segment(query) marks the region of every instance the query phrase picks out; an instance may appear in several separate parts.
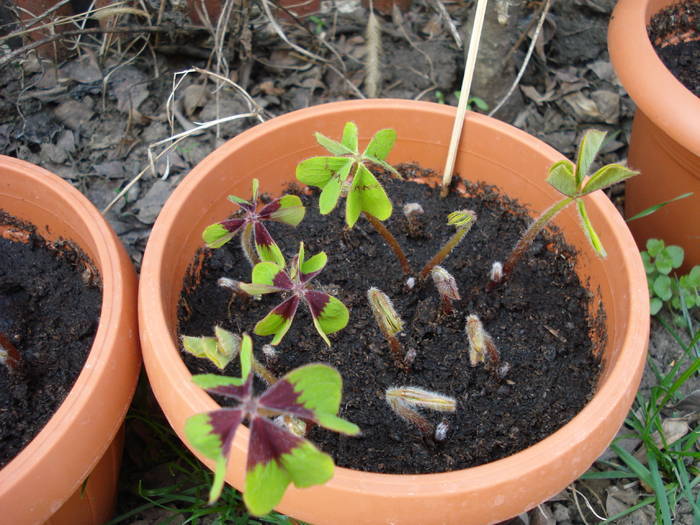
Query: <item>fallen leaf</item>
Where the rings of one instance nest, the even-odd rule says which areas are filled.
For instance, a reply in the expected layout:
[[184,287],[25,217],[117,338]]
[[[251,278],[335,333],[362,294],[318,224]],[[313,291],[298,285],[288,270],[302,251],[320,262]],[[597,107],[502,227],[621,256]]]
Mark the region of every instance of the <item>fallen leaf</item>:
[[148,79],[147,75],[135,67],[127,65],[116,70],[110,76],[109,84],[112,94],[116,97],[118,110],[126,113],[137,110],[142,102],[149,96],[149,91],[147,85]]
[[57,119],[73,130],[77,130],[93,117],[94,111],[85,104],[76,100],[69,100],[64,102],[54,109],[54,114]]
[[615,77],[614,71],[612,65],[609,61],[605,60],[599,60],[588,64],[588,68],[596,74],[600,79],[612,82]]
[[694,391],[673,407],[674,409],[682,412],[688,414],[700,412],[700,389]]
[[102,73],[93,54],[88,51],[80,57],[69,62],[60,69],[60,76],[70,79],[80,83],[91,83],[101,81],[103,77]]
[[545,102],[550,101],[554,98],[555,93],[552,91],[547,92],[544,94],[540,94],[536,88],[532,86],[520,86],[521,90],[528,98],[532,100],[538,105],[540,105]]
[[200,109],[206,105],[211,95],[206,86],[199,84],[191,84],[184,89],[182,102],[186,115],[190,118]]
[[602,120],[602,116],[595,102],[580,92],[576,92],[564,96],[563,98],[573,110],[576,117],[584,122],[589,121],[598,121]]
[[262,81],[259,85],[258,83],[257,89],[267,95],[279,96],[285,93],[285,89],[275,87],[272,80]]
[[604,122],[608,124],[616,124],[619,122],[620,110],[620,96],[616,93],[605,90],[598,90],[591,93],[591,98],[595,103],[599,112],[601,115]]
[[428,37],[432,39],[434,37],[441,34],[443,31],[443,26],[441,20],[440,14],[434,14],[428,21],[420,30],[424,34],[428,35]]
[[666,445],[670,445],[685,436],[689,431],[688,420],[681,418],[669,418],[662,421],[662,429],[663,435],[657,431],[652,434],[652,439],[659,449],[663,449],[665,440]]

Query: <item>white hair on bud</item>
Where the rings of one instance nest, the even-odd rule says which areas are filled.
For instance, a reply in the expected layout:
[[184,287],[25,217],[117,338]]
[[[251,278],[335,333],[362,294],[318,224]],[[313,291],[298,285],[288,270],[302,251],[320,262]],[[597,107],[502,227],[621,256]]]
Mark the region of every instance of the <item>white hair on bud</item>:
[[495,283],[499,283],[503,277],[503,267],[501,262],[497,261],[493,263],[489,276],[490,280]]
[[222,277],[217,280],[217,284],[219,287],[226,288],[237,291],[239,288],[239,281],[226,277]]
[[446,420],[442,420],[436,427],[434,437],[436,441],[440,442],[444,441],[447,437],[447,433],[449,429],[449,425]]
[[415,284],[415,278],[413,277],[409,277],[406,281],[405,286],[410,290],[414,288]]

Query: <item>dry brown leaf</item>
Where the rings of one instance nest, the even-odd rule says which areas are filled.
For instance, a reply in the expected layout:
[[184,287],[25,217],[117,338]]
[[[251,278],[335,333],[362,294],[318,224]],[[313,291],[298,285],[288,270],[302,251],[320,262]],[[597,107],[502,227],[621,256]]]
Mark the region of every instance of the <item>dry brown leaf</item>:
[[553,91],[549,91],[544,94],[540,94],[535,87],[531,86],[520,86],[521,91],[530,99],[534,101],[538,106],[545,102],[550,101],[554,98],[555,93]]
[[90,119],[94,115],[94,111],[85,104],[75,100],[69,100],[64,102],[54,109],[54,113],[57,119],[73,130],[77,130]]
[[191,84],[184,89],[182,102],[186,115],[190,118],[207,103],[211,95],[209,90],[204,85],[198,84]]
[[674,409],[680,411],[684,413],[695,413],[700,412],[700,389],[694,391],[681,401],[675,405]]
[[103,77],[101,69],[100,69],[94,56],[91,52],[87,51],[82,56],[64,65],[60,70],[61,77],[70,79],[80,83],[91,83],[101,81]]
[[652,434],[652,438],[659,449],[664,449],[664,440],[667,445],[671,444],[685,436],[689,431],[688,421],[683,418],[669,418],[662,421],[663,440],[661,435],[658,431]]
[[616,93],[605,90],[598,90],[591,93],[591,98],[595,103],[599,112],[601,115],[604,122],[608,124],[616,124],[619,122],[620,112],[620,96]]
[[259,91],[265,93],[266,95],[270,95],[279,96],[285,93],[285,91],[283,88],[279,88],[274,86],[274,82],[272,80],[268,80],[260,83],[257,87]]
[[431,39],[443,32],[443,25],[439,14],[434,14],[428,21],[421,29],[422,33],[427,35]]
[[602,120],[602,116],[595,102],[580,92],[576,92],[564,96],[563,98],[573,110],[576,117],[580,120],[585,122],[590,121],[597,121]]

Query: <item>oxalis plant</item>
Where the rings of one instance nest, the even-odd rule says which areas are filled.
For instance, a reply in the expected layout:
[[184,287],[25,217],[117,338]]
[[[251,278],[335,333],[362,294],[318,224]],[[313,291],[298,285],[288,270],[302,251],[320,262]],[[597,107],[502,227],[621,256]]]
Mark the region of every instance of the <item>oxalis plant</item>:
[[244,501],[249,511],[255,515],[266,515],[278,504],[290,482],[301,488],[325,483],[333,477],[334,463],[332,458],[319,450],[308,440],[273,422],[270,417],[289,416],[308,421],[331,430],[349,435],[358,435],[360,427],[337,416],[341,400],[342,380],[339,373],[331,367],[321,364],[310,364],[295,369],[285,375],[259,395],[253,393],[253,354],[251,337],[244,333],[240,348],[241,378],[211,374],[193,375],[193,382],[207,392],[238,401],[237,407],[225,407],[190,417],[185,424],[185,432],[188,440],[202,454],[216,462],[215,475],[209,496],[210,503],[215,502],[221,494],[234,436],[241,423],[246,421],[250,430],[249,445],[247,456]]

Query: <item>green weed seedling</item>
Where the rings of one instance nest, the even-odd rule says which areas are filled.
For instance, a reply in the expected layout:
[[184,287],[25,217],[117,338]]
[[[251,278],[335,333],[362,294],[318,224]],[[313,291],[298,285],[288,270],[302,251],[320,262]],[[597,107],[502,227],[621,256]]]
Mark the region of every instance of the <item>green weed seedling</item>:
[[239,283],[240,289],[251,295],[286,292],[291,295],[274,308],[261,320],[255,326],[254,333],[258,335],[274,335],[271,345],[279,344],[289,329],[301,301],[305,302],[310,311],[314,326],[327,345],[331,345],[327,335],[339,331],[347,325],[350,313],[341,301],[323,291],[310,289],[310,281],[322,271],[327,262],[327,254],[321,252],[306,260],[302,241],[298,253],[291,261],[287,270],[276,262],[260,262],[254,266],[252,274],[252,283]]
[[261,261],[272,261],[284,267],[285,260],[279,247],[263,224],[264,221],[274,221],[296,226],[302,221],[305,215],[305,209],[297,195],[284,195],[271,201],[258,210],[259,190],[259,182],[256,178],[252,180],[252,195],[250,201],[231,195],[227,196],[229,200],[239,206],[242,213],[229,219],[208,226],[203,233],[203,239],[208,247],[213,248],[221,247],[234,237],[240,233],[241,247],[251,266]]
[[607,256],[604,248],[589,218],[583,199],[587,195],[595,191],[604,189],[638,174],[639,173],[618,164],[607,164],[588,177],[589,170],[603,143],[607,133],[596,130],[589,130],[584,136],[579,146],[576,166],[567,160],[556,162],[549,168],[547,181],[551,186],[564,195],[563,199],[555,203],[544,211],[540,215],[523,234],[503,265],[500,282],[490,280],[486,290],[491,290],[508,279],[516,265],[537,235],[557,214],[575,201],[583,230],[596,253],[601,257]]
[[677,325],[683,325],[683,319],[681,314],[683,304],[689,311],[700,305],[700,265],[694,266],[688,274],[676,277],[670,274],[682,265],[684,257],[684,251],[682,247],[673,245],[666,246],[663,240],[655,239],[648,239],[646,245],[647,250],[640,253],[642,258],[647,276],[650,298],[651,315],[658,315],[665,303],[671,312]]
[[244,333],[240,349],[241,378],[229,377],[212,374],[193,375],[193,383],[211,393],[238,401],[237,407],[225,407],[190,417],[185,424],[185,433],[189,442],[200,452],[216,462],[215,477],[209,493],[210,505],[217,501],[222,491],[234,437],[241,423],[247,420],[250,433],[246,467],[245,489],[243,498],[249,513],[260,516],[268,513],[279,503],[290,482],[297,487],[307,487],[325,483],[333,477],[334,463],[332,458],[319,450],[309,441],[276,424],[269,417],[289,416],[311,422],[328,429],[348,435],[357,435],[360,431],[359,427],[337,416],[341,400],[342,380],[339,373],[331,367],[321,364],[311,364],[294,369],[273,384],[259,396],[253,394],[253,355],[251,337]]

